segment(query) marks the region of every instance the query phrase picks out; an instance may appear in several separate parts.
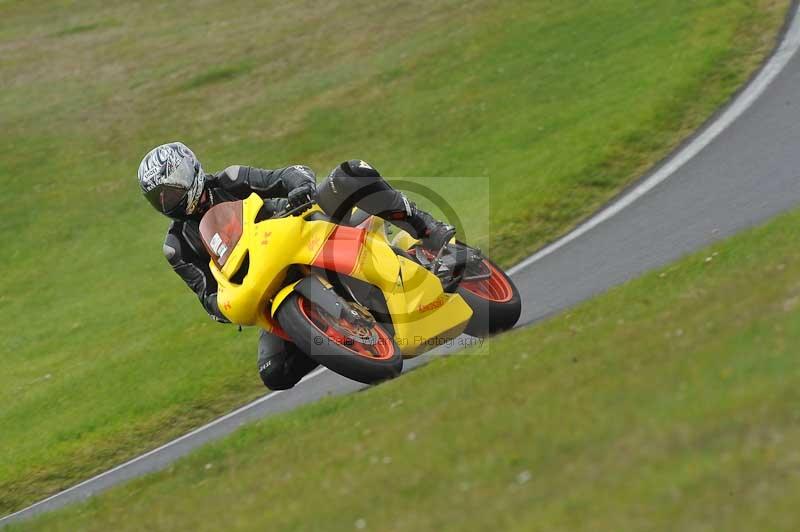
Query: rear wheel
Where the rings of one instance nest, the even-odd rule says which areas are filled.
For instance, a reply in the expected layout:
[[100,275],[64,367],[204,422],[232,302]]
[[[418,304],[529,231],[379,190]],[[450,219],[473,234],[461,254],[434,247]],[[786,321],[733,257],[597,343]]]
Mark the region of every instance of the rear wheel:
[[471,266],[469,273],[473,276],[482,278],[475,280],[463,280],[458,287],[458,292],[465,300],[473,310],[473,315],[464,332],[473,336],[481,337],[511,329],[517,322],[521,313],[521,300],[519,292],[511,279],[506,275],[504,271],[488,259],[484,258],[482,262],[475,267]]
[[276,317],[281,326],[298,346],[315,361],[348,378],[364,383],[371,384],[396,377],[401,373],[403,363],[402,354],[399,347],[383,326],[370,320],[362,314],[360,320],[354,317],[336,318],[302,295],[294,293],[281,305]]

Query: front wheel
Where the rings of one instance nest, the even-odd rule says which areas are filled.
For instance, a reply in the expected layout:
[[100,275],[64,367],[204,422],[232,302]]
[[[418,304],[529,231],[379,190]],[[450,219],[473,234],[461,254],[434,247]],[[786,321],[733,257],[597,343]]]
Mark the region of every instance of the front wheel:
[[298,346],[312,359],[335,372],[348,378],[367,384],[372,384],[396,377],[401,373],[403,364],[402,354],[399,347],[389,333],[380,324],[359,319],[359,324],[349,318],[336,318],[300,294],[294,292],[279,308],[276,317],[281,326]]
[[473,281],[469,280],[461,281],[457,291],[473,310],[473,315],[464,332],[473,336],[482,337],[510,329],[517,323],[521,313],[521,297],[515,285],[505,272],[488,259],[484,258],[477,266],[477,271],[471,271],[477,279]]

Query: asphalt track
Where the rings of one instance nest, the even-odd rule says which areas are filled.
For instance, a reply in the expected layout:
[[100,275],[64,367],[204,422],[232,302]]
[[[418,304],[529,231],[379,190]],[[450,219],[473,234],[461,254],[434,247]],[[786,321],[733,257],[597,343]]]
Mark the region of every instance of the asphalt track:
[[[755,78],[737,96],[733,101],[657,168],[575,230],[510,270],[522,294],[523,310],[520,325],[529,324],[578,303],[653,268],[661,266],[714,241],[761,222],[800,203],[800,70],[800,23],[796,0],[781,44]],[[117,483],[161,469],[198,446],[230,433],[245,423],[311,403],[323,397],[354,392],[364,387],[326,370],[316,370],[290,391],[272,393],[161,447],[0,520],[0,526],[86,498]],[[437,353],[418,358],[406,366],[412,370]]]

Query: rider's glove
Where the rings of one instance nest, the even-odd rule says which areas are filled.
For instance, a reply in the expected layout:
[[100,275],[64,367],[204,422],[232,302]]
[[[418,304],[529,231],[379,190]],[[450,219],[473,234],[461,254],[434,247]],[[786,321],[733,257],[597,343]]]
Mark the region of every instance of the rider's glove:
[[273,217],[279,214],[282,214],[289,210],[288,201],[286,198],[271,198],[263,200],[266,210],[268,217]]
[[301,205],[308,204],[301,212],[306,210],[311,207],[310,203],[314,200],[316,193],[316,184],[308,182],[301,185],[290,191],[288,195],[288,200],[290,208],[293,209],[300,207]]

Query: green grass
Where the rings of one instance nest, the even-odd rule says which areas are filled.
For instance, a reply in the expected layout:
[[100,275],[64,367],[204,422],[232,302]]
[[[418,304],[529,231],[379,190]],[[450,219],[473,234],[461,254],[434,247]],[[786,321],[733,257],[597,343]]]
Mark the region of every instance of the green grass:
[[179,138],[194,148],[209,171],[238,163],[270,167],[305,162],[322,173],[344,158],[363,157],[391,176],[429,176],[422,182],[435,185],[439,176],[464,176],[485,179],[490,194],[476,194],[473,186],[450,186],[443,192],[460,213],[480,213],[488,198],[488,221],[463,214],[468,237],[507,265],[568,228],[651,165],[724,102],[771,49],[789,0],[634,0],[560,1],[327,2],[208,3],[190,9],[169,3],[49,2],[0,2],[0,170],[6,199],[0,203],[4,266],[0,282],[0,350],[3,362],[0,387],[0,513],[16,509],[149,449],[264,392],[255,374],[255,332],[214,325],[159,255],[165,224],[141,199],[133,176],[141,155],[158,143]]
[[225,440],[211,444],[164,471],[116,488],[89,501],[20,526],[19,530],[331,530],[352,530],[363,521],[369,530],[797,530],[800,525],[796,504],[800,491],[800,401],[798,353],[800,342],[800,214],[800,210],[622,286],[553,320],[488,341],[479,349],[436,361],[399,379],[356,395],[332,399],[246,427]]

